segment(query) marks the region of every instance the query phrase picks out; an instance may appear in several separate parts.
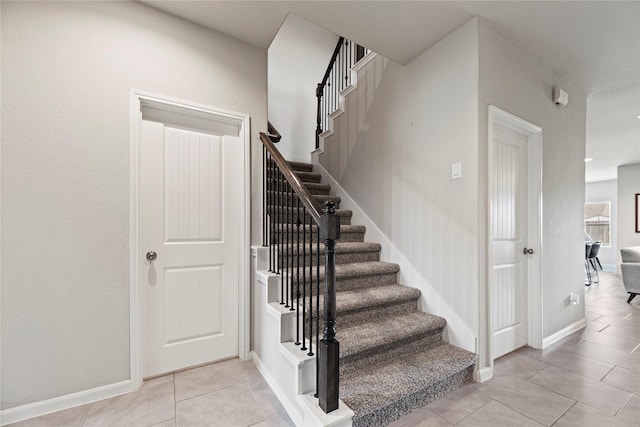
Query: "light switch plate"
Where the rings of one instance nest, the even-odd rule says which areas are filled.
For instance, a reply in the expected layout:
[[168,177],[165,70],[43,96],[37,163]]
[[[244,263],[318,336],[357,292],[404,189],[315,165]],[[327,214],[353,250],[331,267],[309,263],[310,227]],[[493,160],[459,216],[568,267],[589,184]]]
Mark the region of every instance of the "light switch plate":
[[453,180],[462,178],[462,167],[460,162],[456,163],[453,163],[451,167],[451,179]]

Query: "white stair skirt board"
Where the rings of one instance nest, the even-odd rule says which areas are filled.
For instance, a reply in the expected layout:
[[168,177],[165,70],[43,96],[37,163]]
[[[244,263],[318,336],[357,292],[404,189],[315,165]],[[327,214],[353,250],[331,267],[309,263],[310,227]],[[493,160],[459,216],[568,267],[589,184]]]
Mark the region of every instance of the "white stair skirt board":
[[[315,387],[315,356],[310,356],[293,343],[295,339],[295,313],[277,303],[279,294],[280,276],[264,270],[254,270],[254,314],[256,318],[254,325],[261,325],[254,330],[255,346],[251,356],[256,366],[296,426],[329,426],[344,427],[351,426],[352,411],[341,401],[339,409],[327,415],[317,406],[317,399],[313,398]],[[265,261],[268,256],[268,247],[252,247],[252,253],[255,260],[253,269],[258,266],[265,267]]]
[[139,388],[130,380],[124,381],[91,389],[65,395],[42,401],[28,404],[0,411],[0,425],[5,425],[44,415],[58,411],[71,408],[124,394],[135,391]]
[[585,327],[586,327],[586,318],[583,318],[549,336],[543,339],[542,347],[543,349],[555,343],[577,331]]
[[255,352],[250,352],[255,365],[264,378],[267,383],[278,399],[295,425],[297,426],[302,425],[303,419],[300,415],[298,410],[289,399],[276,380],[274,379],[269,370],[260,358]]

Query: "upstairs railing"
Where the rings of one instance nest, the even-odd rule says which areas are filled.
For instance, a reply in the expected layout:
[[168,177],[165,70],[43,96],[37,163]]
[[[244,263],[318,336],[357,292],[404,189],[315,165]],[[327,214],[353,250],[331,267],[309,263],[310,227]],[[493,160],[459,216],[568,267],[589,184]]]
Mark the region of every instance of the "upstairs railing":
[[[333,202],[326,202],[323,210],[275,146],[274,139],[278,132],[269,123],[269,134],[261,133],[260,138],[263,144],[263,246],[269,246],[269,271],[281,275],[279,301],[284,307],[296,312],[296,345],[310,356],[316,356],[316,396],[322,409],[328,413],[338,408],[339,368],[339,343],[336,338],[335,241],[339,238],[340,224]],[[321,241],[324,240],[324,277],[321,277]],[[320,340],[320,326],[323,327],[323,336]],[[320,314],[325,322],[320,325]]]
[[370,53],[368,49],[353,42],[343,37],[340,37],[335,48],[326,71],[321,82],[316,86],[317,108],[317,123],[315,141],[315,147],[319,149],[319,135],[328,128],[328,123],[329,115],[339,107],[339,102],[340,92],[346,88],[351,84],[351,68],[367,54]]

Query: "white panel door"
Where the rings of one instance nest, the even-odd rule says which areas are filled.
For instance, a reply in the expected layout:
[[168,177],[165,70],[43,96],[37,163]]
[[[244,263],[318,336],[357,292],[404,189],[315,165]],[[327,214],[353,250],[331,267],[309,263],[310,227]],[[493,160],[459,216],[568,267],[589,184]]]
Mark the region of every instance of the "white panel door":
[[[238,355],[238,312],[239,224],[238,199],[241,195],[241,155],[239,138],[231,136],[217,136],[175,128],[157,122],[142,120],[142,165],[143,255],[145,259],[142,286],[143,321],[142,325],[143,359],[143,376],[148,377],[232,356]],[[154,252],[158,255],[151,262],[147,259],[148,252]]]
[[527,344],[528,321],[527,304],[528,283],[527,278],[527,256],[522,252],[527,243],[527,136],[496,123],[494,130],[492,181],[491,195],[492,225],[491,311],[491,317],[493,337],[493,357],[497,358]]

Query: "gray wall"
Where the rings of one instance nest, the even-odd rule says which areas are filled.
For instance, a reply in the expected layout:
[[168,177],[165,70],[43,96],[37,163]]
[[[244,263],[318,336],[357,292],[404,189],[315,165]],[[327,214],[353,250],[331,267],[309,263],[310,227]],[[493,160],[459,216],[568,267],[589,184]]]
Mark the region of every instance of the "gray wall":
[[315,137],[317,106],[315,91],[316,86],[322,79],[338,39],[337,35],[297,16],[290,14],[279,30],[268,50],[268,119],[282,135],[278,148],[287,160],[310,162],[310,154],[315,148]]
[[[585,94],[558,79],[551,71],[542,68],[482,20],[476,18],[442,40],[406,66],[389,62],[346,165],[334,176],[401,253],[413,262],[421,281],[406,284],[422,289],[425,309],[447,316],[447,310],[472,336],[481,337],[481,367],[487,366],[490,354],[485,344],[488,338],[486,305],[487,187],[488,106],[494,105],[543,128],[543,321],[543,337],[547,337],[584,318],[584,305],[566,307],[565,301],[570,292],[583,293],[583,259],[584,147],[586,108]],[[567,107],[558,107],[551,102],[551,88],[558,84],[570,93],[571,101]],[[453,162],[462,162],[462,180],[449,179]],[[442,303],[431,308],[434,299]]]
[[[414,274],[406,285],[418,288],[423,292],[422,309],[447,318],[450,340],[474,352],[478,326],[478,298],[477,143],[477,109],[478,63],[477,22],[473,20],[436,44],[405,66],[389,61],[380,81],[361,128],[348,150],[340,149],[346,140],[327,143],[321,160],[332,175],[379,228],[395,247],[412,265]],[[454,162],[462,162],[463,178],[455,181],[450,180],[451,166]],[[330,162],[335,157],[329,150],[338,150],[342,156],[338,162]]]
[[[543,257],[542,261],[543,309],[543,337],[547,337],[579,320],[584,318],[584,305],[570,306],[565,303],[570,292],[584,293],[583,272],[584,256],[583,252],[584,164],[586,117],[586,95],[560,79],[551,72],[540,67],[520,49],[509,42],[481,19],[480,32],[480,44],[479,165],[480,201],[481,247],[485,247],[487,237],[486,232],[487,169],[488,105],[494,105],[542,128],[543,146],[543,215]],[[570,101],[566,107],[557,106],[551,100],[552,86],[560,86],[569,93]]]
[[[2,289],[1,293],[2,385],[2,409],[6,409],[129,379],[129,156],[130,88],[134,88],[251,115],[253,168],[259,167],[260,146],[255,135],[266,128],[266,51],[254,47],[133,2],[2,2],[2,193]],[[260,200],[260,171],[253,172],[253,200]],[[259,217],[253,216],[252,242],[259,242]],[[262,204],[254,203],[256,213]]]

